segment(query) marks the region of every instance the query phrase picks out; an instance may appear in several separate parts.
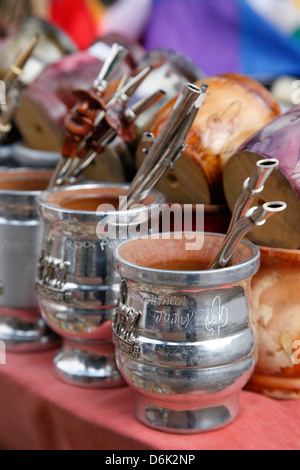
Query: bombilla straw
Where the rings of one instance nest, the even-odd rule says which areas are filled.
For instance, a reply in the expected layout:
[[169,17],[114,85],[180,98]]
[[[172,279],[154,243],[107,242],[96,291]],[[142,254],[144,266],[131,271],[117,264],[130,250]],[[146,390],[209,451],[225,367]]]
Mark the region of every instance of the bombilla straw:
[[270,202],[260,206],[249,209],[243,217],[237,221],[233,228],[227,235],[223,243],[219,253],[211,264],[208,269],[211,270],[220,269],[226,267],[229,263],[240,243],[249,231],[256,227],[262,227],[270,217],[286,209],[287,207],[286,203],[282,202]]
[[264,189],[265,184],[267,180],[270,176],[273,171],[279,166],[279,161],[276,159],[264,159],[257,162],[255,169],[253,173],[244,183],[243,190],[235,206],[232,216],[231,222],[229,227],[228,232],[229,233],[238,220],[244,216],[246,212],[250,207],[253,201]]
[[[150,140],[152,144],[145,159],[135,177],[130,187],[124,200],[120,205],[119,210],[125,210],[137,202],[143,201],[149,194],[153,188],[164,175],[168,169],[172,170],[175,164],[182,155],[187,146],[184,143],[198,112],[204,101],[208,85],[204,85],[200,88],[192,84],[187,84],[179,96],[171,113],[160,134],[155,140],[152,134]],[[149,132],[144,136],[149,142]]]
[[116,43],[114,43],[110,50],[110,52],[102,67],[102,68],[98,76],[95,80],[93,86],[99,91],[103,93],[107,90],[109,83],[109,79],[113,73],[119,65],[125,58],[128,53],[128,50],[122,46]]
[[[101,126],[105,118],[107,109],[108,109],[115,104],[126,104],[137,89],[150,73],[152,70],[152,66],[147,66],[134,77],[129,77],[126,75],[122,78],[114,95],[106,106],[106,110],[101,110],[95,120],[94,127],[97,130]],[[63,184],[65,180],[69,180],[69,183],[75,181],[85,170],[98,156],[98,152],[90,151],[83,157],[77,156],[61,170],[57,177],[56,184],[59,185]],[[88,139],[84,139],[78,147],[78,154],[81,152],[86,144]],[[105,137],[103,145],[107,145],[111,139],[106,141]],[[110,135],[114,136],[114,132],[110,131]]]
[[[114,71],[126,56],[128,52],[128,50],[116,43],[111,47],[110,52],[103,65],[98,76],[92,85],[100,92],[101,96],[104,94],[108,86],[108,81],[110,77]],[[67,172],[71,165],[70,158],[69,160],[68,156],[62,155],[60,159],[49,183],[48,188],[49,189],[53,187],[57,184],[58,179]],[[102,114],[100,111],[101,119],[104,119]]]
[[[122,103],[126,104],[134,93],[150,73],[153,69],[152,66],[147,66],[142,70],[134,77],[129,77],[126,75],[124,75],[120,82],[118,87],[114,95],[106,106],[107,109],[117,103]],[[95,129],[99,126],[104,119],[106,114],[106,110],[102,110],[104,111],[100,112],[95,121]]]
[[[114,95],[106,106],[107,109],[117,103],[127,103],[131,97],[138,88],[150,73],[153,69],[152,66],[147,66],[142,70],[134,77],[129,77],[129,79],[127,75],[124,75],[120,82],[118,87]],[[102,110],[104,111],[100,112],[95,121],[95,129],[99,126],[104,119],[106,114],[106,110]],[[79,152],[81,149],[79,147]]]

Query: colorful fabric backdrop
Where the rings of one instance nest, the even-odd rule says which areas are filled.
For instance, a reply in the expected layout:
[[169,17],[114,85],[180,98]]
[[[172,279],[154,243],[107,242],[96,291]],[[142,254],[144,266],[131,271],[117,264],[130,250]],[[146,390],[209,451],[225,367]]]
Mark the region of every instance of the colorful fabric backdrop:
[[102,16],[106,10],[105,6],[97,0],[51,0],[50,9],[50,18],[67,33],[75,42],[79,48],[84,49],[88,47],[98,34]]
[[140,40],[143,34],[151,14],[151,10],[152,0],[58,0],[50,0],[50,15],[52,20],[65,31],[69,34],[69,35],[81,49],[86,49],[97,37],[110,32],[116,32]]
[[[275,15],[271,18],[265,9],[262,13],[262,0],[258,2],[241,0],[153,0],[153,11],[145,35],[145,42],[147,49],[162,46],[172,47],[191,57],[209,75],[229,71],[242,73],[262,79],[284,74],[300,75],[300,44],[294,36],[297,26],[292,31],[279,28],[275,21]],[[290,0],[270,0],[266,3],[280,3],[286,7]],[[299,16],[299,5],[295,3],[294,7]]]
[[107,8],[101,0],[52,0],[52,19],[65,29],[81,48],[85,48],[98,36],[110,31],[120,32],[142,41],[146,49],[161,47],[170,47],[192,58],[209,76],[224,72],[242,73],[259,79],[266,80],[285,74],[300,76],[300,0],[120,0],[113,2],[113,7]]

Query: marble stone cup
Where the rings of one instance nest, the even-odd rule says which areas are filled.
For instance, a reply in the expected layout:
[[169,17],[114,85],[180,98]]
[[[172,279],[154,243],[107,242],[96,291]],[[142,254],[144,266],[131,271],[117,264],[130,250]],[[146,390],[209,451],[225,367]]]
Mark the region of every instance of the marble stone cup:
[[0,171],[0,339],[7,351],[22,353],[37,352],[59,346],[60,339],[47,327],[41,316],[38,306],[38,302],[35,290],[35,282],[36,266],[42,245],[42,222],[38,214],[37,198],[46,187],[52,173],[45,170],[22,168],[15,169],[3,168]]
[[54,359],[54,375],[66,384],[87,388],[109,388],[123,386],[124,382],[115,364],[115,353],[112,341],[112,321],[119,296],[120,279],[115,271],[113,261],[113,251],[121,241],[132,235],[142,224],[147,233],[151,226],[151,204],[159,206],[163,199],[159,193],[152,192],[143,205],[121,213],[117,209],[119,205],[119,197],[126,194],[128,186],[119,184],[88,183],[79,185],[57,188],[44,192],[39,199],[40,213],[44,221],[44,241],[37,269],[36,285],[40,307],[43,317],[51,329],[63,338],[63,346]]
[[[256,361],[256,332],[252,309],[251,280],[260,267],[260,252],[256,246],[245,241],[239,246],[233,267],[211,271],[206,269],[221,247],[223,236],[215,234],[186,233],[168,234],[154,237],[145,237],[125,242],[116,249],[114,254],[116,270],[121,277],[121,294],[113,325],[113,339],[116,349],[116,359],[121,375],[135,393],[135,414],[137,419],[148,427],[171,433],[188,434],[204,432],[221,428],[235,420],[240,410],[239,395],[253,373]],[[193,235],[196,241],[191,244]]]

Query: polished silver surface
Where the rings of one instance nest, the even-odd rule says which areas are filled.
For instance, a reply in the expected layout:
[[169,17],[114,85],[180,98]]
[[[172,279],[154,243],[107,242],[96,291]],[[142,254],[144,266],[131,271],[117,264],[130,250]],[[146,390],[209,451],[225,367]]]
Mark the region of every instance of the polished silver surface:
[[187,233],[179,240],[169,233],[169,239],[155,239],[146,238],[125,242],[114,251],[116,269],[121,277],[120,297],[113,324],[113,339],[116,349],[117,363],[122,376],[135,393],[135,414],[137,419],[147,426],[161,431],[186,434],[203,432],[221,428],[234,420],[240,411],[239,394],[253,373],[257,355],[251,298],[251,278],[258,271],[260,263],[260,253],[257,247],[244,241],[237,251],[237,264],[224,270],[216,270],[213,274],[204,268],[219,249],[225,237],[211,234],[203,234],[203,246],[197,251],[186,251]]
[[109,84],[109,80],[111,76],[118,66],[125,58],[128,53],[128,50],[122,46],[116,43],[114,43],[111,48],[110,52],[106,60],[103,65],[98,77],[94,80],[94,88],[101,92],[105,92],[107,89]]
[[83,342],[65,340],[61,350],[54,359],[54,374],[59,380],[69,385],[87,388],[112,388],[124,386],[124,382],[116,367],[115,358],[115,350],[111,341],[104,342],[101,346],[97,340],[94,348],[92,341]]
[[[104,198],[111,196],[125,195],[128,187],[124,185],[99,183],[57,188],[44,192],[39,199],[40,212],[44,221],[44,239],[37,270],[36,285],[42,315],[50,328],[63,338],[63,347],[54,361],[55,375],[68,384],[90,388],[114,387],[124,383],[116,367],[112,339],[112,321],[119,296],[119,287],[120,279],[114,268],[113,251],[121,241],[118,237],[124,234],[122,230],[135,225],[137,219],[148,226],[149,216],[149,208],[132,210],[125,213],[126,221],[122,224],[117,219],[121,214],[117,211],[101,208],[97,211],[67,209],[62,207],[64,201],[89,198],[95,196]],[[113,224],[115,216],[116,239],[109,239],[103,230],[108,216]],[[151,202],[158,204],[164,200],[155,192],[151,196]]]
[[[0,190],[0,340],[5,342],[8,351],[25,352],[38,351],[58,346],[59,342],[57,336],[51,332],[41,318],[35,291],[35,282],[36,264],[40,253],[42,238],[42,223],[38,215],[37,206],[37,198],[40,192],[34,191]],[[43,170],[17,169],[8,169],[0,173],[7,181],[11,178],[23,179],[41,176],[45,177],[47,172]]]
[[41,317],[38,310],[34,309],[13,310],[5,309],[5,310],[0,307],[0,338],[5,344],[7,352],[22,353],[40,352],[59,347],[61,343],[60,338],[51,331]]
[[[199,110],[203,103],[207,89],[207,85],[204,85],[200,88],[192,84],[186,84],[183,90],[180,94],[166,123],[157,138],[152,141],[146,151],[146,157],[131,184],[127,194],[128,207],[145,199],[151,191],[168,170],[172,170],[177,161],[180,159],[186,147],[185,141]],[[149,133],[144,138],[149,139]]]

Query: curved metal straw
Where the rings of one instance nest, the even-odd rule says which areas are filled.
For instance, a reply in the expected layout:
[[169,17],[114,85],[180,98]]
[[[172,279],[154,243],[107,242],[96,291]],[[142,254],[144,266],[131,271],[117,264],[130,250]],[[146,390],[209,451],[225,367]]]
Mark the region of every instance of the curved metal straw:
[[[125,112],[124,118],[127,123],[132,123],[144,112],[162,98],[165,94],[164,90],[159,90],[148,96],[142,99],[131,107],[127,108]],[[75,162],[70,171],[66,174],[65,179],[68,178],[69,183],[74,183],[78,177],[82,174],[95,159],[99,155],[99,151],[93,151],[77,163],[79,163],[79,165]],[[117,134],[115,129],[110,128],[101,138],[96,144],[100,147],[104,147],[110,143],[116,136]]]
[[286,209],[288,204],[278,201],[280,202],[272,202],[266,203],[262,206],[255,207],[248,210],[245,215],[239,220],[236,223],[226,237],[222,245],[220,252],[208,268],[209,270],[220,269],[227,266],[234,254],[239,244],[249,231],[256,227],[263,226],[270,217]]
[[204,84],[200,88],[195,85],[188,83],[179,96],[172,111],[159,136],[155,139],[153,135],[148,133],[144,135],[144,140],[149,144],[146,157],[135,177],[128,191],[126,196],[120,205],[119,210],[126,210],[135,203],[143,201],[163,176],[167,170],[172,169],[181,156],[183,152],[187,147],[184,143],[198,112],[204,101],[208,86]]
[[229,233],[240,218],[244,216],[246,212],[250,207],[253,201],[264,189],[265,184],[267,180],[271,174],[275,169],[279,167],[279,161],[276,159],[264,159],[257,162],[255,169],[253,173],[244,183],[243,190],[235,206],[232,216],[231,222],[227,233]]
[[[152,66],[148,66],[137,75],[135,77],[128,79],[127,76],[122,79],[115,94],[107,105],[107,109],[117,103],[122,103],[126,104],[137,89],[146,78],[152,70]],[[83,157],[78,157],[78,156],[71,160],[71,164],[67,166],[66,171],[60,173],[59,178],[57,181],[57,185],[61,185],[65,180],[69,179],[69,183],[73,183],[97,157],[100,154],[96,151],[91,150]],[[98,141],[98,145],[106,146],[115,136],[116,134],[113,129],[109,129],[105,136]],[[106,110],[102,110],[96,118],[94,125],[95,129],[101,125],[106,115]],[[78,155],[82,149],[83,149],[87,139],[81,143],[78,148]]]

